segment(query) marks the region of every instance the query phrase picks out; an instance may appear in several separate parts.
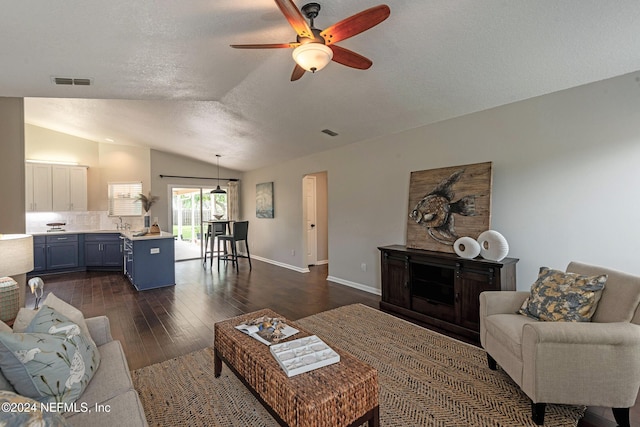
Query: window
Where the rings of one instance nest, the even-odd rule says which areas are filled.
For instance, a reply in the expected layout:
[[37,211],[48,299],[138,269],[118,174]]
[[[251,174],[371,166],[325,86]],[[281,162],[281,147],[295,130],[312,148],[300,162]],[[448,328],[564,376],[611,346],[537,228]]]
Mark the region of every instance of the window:
[[143,213],[141,201],[135,199],[142,193],[142,182],[126,182],[122,183],[108,183],[108,216],[141,216]]

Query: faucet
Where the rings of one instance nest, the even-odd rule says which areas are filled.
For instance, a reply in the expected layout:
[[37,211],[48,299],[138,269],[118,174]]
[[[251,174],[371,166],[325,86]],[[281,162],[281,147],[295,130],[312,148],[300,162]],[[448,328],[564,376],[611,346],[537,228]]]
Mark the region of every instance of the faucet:
[[116,230],[125,230],[126,228],[125,226],[129,224],[123,224],[123,222],[122,217],[118,217],[120,224],[116,223]]

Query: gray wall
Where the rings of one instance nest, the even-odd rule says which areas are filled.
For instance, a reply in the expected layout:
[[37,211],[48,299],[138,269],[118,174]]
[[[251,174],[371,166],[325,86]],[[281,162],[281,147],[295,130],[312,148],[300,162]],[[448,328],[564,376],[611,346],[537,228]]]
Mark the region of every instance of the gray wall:
[[[25,208],[25,156],[24,133],[24,103],[22,98],[6,98],[0,97],[0,184],[0,229],[0,233],[13,234],[20,234],[25,232],[26,223]],[[23,308],[26,294],[26,274],[13,276],[19,287],[19,306]]]
[[[332,280],[377,292],[380,286],[379,245],[405,244],[410,171],[414,171],[489,161],[493,162],[492,228],[502,233],[510,243],[510,256],[520,258],[517,268],[518,289],[529,289],[541,265],[563,269],[573,259],[640,274],[636,243],[640,237],[637,214],[640,204],[636,194],[640,184],[640,90],[634,73],[410,130],[391,136],[362,142],[244,174],[243,212],[246,217],[255,216],[255,183],[274,181],[276,218],[268,221],[254,221],[252,254],[297,268],[303,268],[302,176],[320,170],[328,172],[329,275]],[[361,263],[367,263],[366,271],[361,270]]]
[[25,156],[24,133],[24,103],[22,98],[6,98],[0,97],[0,183],[0,200],[2,204],[0,211],[0,233],[25,233]]

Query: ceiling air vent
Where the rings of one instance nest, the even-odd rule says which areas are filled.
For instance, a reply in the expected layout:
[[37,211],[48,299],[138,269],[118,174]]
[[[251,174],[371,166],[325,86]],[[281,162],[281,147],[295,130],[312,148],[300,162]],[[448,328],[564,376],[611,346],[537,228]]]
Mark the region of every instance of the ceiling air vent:
[[57,77],[52,77],[52,80],[54,84],[59,85],[78,85],[87,86],[91,85],[91,79],[83,78],[77,78]]
[[338,135],[339,134],[329,129],[323,129],[325,130],[320,131],[330,136],[334,137]]

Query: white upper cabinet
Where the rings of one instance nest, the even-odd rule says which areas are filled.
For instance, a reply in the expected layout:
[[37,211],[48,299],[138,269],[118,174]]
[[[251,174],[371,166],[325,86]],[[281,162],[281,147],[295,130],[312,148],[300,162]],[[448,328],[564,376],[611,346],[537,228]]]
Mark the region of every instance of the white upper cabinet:
[[41,164],[33,164],[27,163],[25,168],[26,172],[26,210],[29,212],[45,212],[52,211],[53,206],[52,201],[52,169],[51,165]]
[[87,171],[85,167],[65,166],[54,165],[52,171],[53,211],[87,211]]
[[87,211],[88,202],[87,201],[88,194],[87,193],[87,168],[83,167],[69,167],[69,184],[70,206],[70,210],[75,211]]
[[82,166],[51,165],[32,163],[26,163],[26,208],[28,212],[57,211],[87,211],[87,168]]

